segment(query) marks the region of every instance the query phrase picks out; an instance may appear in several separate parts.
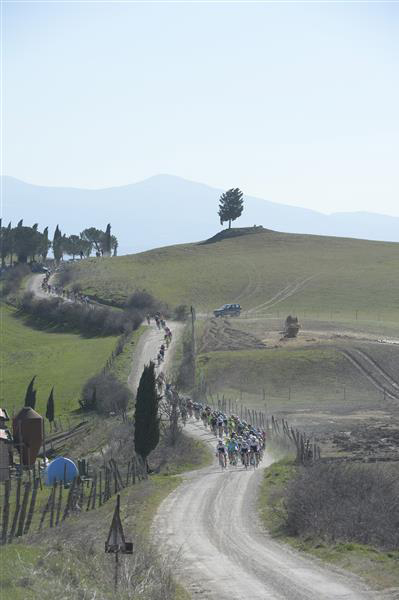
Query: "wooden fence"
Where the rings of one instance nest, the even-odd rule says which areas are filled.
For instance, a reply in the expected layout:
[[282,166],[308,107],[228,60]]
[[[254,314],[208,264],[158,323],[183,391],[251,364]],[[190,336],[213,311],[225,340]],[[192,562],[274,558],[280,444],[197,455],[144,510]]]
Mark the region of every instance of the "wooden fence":
[[238,403],[238,401],[217,396],[216,399],[210,394],[207,400],[211,406],[215,409],[221,410],[224,414],[229,415],[234,414],[244,421],[252,425],[265,431],[267,438],[273,437],[284,442],[295,449],[296,453],[296,463],[304,465],[313,463],[321,459],[321,453],[320,446],[306,434],[291,426],[288,423],[284,418],[279,419],[268,415],[264,412],[251,409]]
[[[16,476],[3,483],[4,488],[3,501],[0,511],[1,517],[0,544],[12,543],[14,539],[27,534],[33,529],[33,520],[36,524],[36,529],[39,533],[46,526],[52,528],[57,527],[71,515],[77,516],[86,511],[93,510],[101,506],[113,496],[125,488],[149,477],[145,466],[139,457],[135,457],[122,467],[113,458],[105,465],[90,475],[78,476],[69,483],[65,483],[61,480],[54,481],[53,485],[44,487],[41,475],[38,469]],[[39,507],[37,501],[39,490],[48,489],[48,495]],[[15,487],[15,502],[11,502],[12,487]]]

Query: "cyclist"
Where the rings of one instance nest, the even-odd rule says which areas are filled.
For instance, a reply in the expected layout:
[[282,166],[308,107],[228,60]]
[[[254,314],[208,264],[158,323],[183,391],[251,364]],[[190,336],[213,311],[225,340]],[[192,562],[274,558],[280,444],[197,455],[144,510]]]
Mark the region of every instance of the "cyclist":
[[249,437],[250,451],[250,462],[256,467],[258,466],[259,458],[259,444],[257,438],[253,434]]
[[193,403],[191,399],[189,398],[187,398],[186,403],[187,408],[189,417],[193,418]]
[[246,439],[242,439],[240,446],[240,451],[242,464],[247,468],[248,467],[249,459],[249,445]]
[[237,463],[237,458],[238,446],[236,437],[234,432],[233,431],[231,438],[228,440],[227,445],[228,455],[230,464],[236,465]]
[[183,403],[180,407],[180,412],[183,424],[184,425],[186,425],[187,419],[187,409],[185,403],[183,406]]
[[216,437],[217,433],[217,417],[215,412],[213,412],[210,419],[210,424],[212,431]]
[[227,452],[225,444],[224,444],[222,439],[219,439],[216,448],[216,455],[219,459],[219,462],[223,469],[227,467]]
[[220,415],[217,418],[217,424],[219,437],[221,437],[223,436],[224,426],[224,417],[222,414],[218,414]]

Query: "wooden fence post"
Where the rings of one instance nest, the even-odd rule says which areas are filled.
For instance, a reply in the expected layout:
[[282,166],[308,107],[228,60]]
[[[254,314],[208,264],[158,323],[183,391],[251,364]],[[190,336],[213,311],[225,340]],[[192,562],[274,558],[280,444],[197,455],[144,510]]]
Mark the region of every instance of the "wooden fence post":
[[63,515],[62,520],[63,521],[66,519],[69,514],[72,501],[72,497],[76,483],[77,478],[75,477],[73,480],[69,489],[69,491],[66,504],[65,506]]
[[94,509],[95,509],[96,501],[97,483],[97,474],[95,474],[94,479],[94,487],[93,491],[92,504],[91,508]]
[[53,489],[51,489],[48,499],[43,509],[39,525],[38,531],[41,531],[45,518],[46,515],[50,507],[52,497],[53,493]]
[[[87,512],[90,508],[92,503],[92,499],[94,488],[94,480],[93,478],[91,485],[90,493],[89,494],[86,507],[86,510]],[[83,510],[83,507],[82,508]]]
[[9,518],[9,514],[10,504],[9,500],[11,492],[11,480],[9,480],[4,482],[4,502],[3,506],[2,525],[2,535],[1,544],[6,544],[7,540],[7,535]]
[[11,543],[16,531],[17,522],[21,506],[20,505],[21,482],[22,474],[21,475],[17,481],[16,499],[16,503],[15,508],[12,524],[9,536],[9,543]]
[[56,478],[53,483],[52,490],[52,494],[50,506],[50,528],[53,528],[54,524],[54,512],[56,496],[57,482]]
[[33,488],[29,509],[28,514],[25,525],[24,532],[22,533],[26,534],[28,533],[30,528],[34,512],[37,494],[37,493],[39,486],[39,480],[37,477],[33,482]]
[[132,472],[132,482],[134,486],[136,482],[136,458],[133,459]]
[[26,483],[25,482],[25,487],[20,515],[17,533],[16,536],[19,537],[23,535],[24,525],[26,513],[31,487],[31,483],[30,481]]
[[58,526],[59,524],[61,512],[62,500],[63,490],[64,486],[64,482],[60,481],[59,484],[59,490],[56,515],[56,520],[55,525]]
[[99,478],[99,504],[97,505],[101,506],[102,504],[102,472],[100,469]]

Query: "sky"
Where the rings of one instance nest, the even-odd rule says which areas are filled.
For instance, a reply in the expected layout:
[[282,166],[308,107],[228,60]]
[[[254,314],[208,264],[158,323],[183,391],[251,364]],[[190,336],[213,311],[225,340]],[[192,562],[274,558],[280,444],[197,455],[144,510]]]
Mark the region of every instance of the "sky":
[[134,2],[2,2],[2,173],[39,185],[98,188],[132,183],[160,173],[169,173],[224,189],[239,186],[246,194],[326,212],[366,210],[399,216],[399,2],[393,2]]

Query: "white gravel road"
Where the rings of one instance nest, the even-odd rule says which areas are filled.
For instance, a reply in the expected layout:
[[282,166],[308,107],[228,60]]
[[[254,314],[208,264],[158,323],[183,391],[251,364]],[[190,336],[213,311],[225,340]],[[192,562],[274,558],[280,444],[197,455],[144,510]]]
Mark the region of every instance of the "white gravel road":
[[[152,320],[152,323],[140,337],[139,342],[134,353],[132,367],[128,380],[128,384],[133,393],[136,394],[140,379],[144,366],[148,364],[151,360],[155,362],[160,347],[164,340],[164,331],[158,329]],[[176,347],[176,343],[180,336],[184,327],[182,323],[171,321],[167,321],[167,326],[172,330],[172,341],[165,353],[165,359],[161,366],[156,368],[157,373],[166,372],[170,367]]]
[[[317,562],[301,556],[286,546],[276,542],[264,533],[258,521],[255,503],[257,486],[262,476],[262,468],[255,472],[235,467],[222,473],[215,458],[214,465],[187,475],[185,482],[164,500],[159,509],[152,527],[152,536],[162,555],[169,557],[179,579],[194,598],[226,600],[356,600],[379,597],[374,592],[368,591],[355,579],[338,572],[322,568]],[[189,422],[186,432],[203,440],[215,447],[215,437],[196,422]],[[273,462],[265,457],[263,467]]]
[[43,281],[45,276],[44,274],[35,274],[30,277],[27,283],[26,288],[28,292],[32,292],[36,297],[48,299],[49,295],[41,287]]

